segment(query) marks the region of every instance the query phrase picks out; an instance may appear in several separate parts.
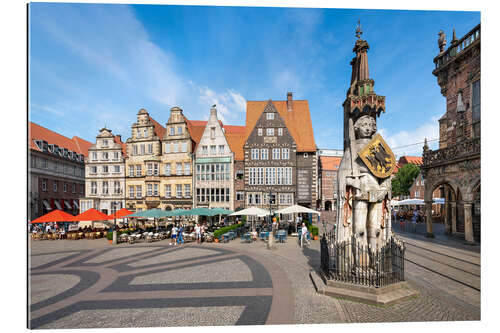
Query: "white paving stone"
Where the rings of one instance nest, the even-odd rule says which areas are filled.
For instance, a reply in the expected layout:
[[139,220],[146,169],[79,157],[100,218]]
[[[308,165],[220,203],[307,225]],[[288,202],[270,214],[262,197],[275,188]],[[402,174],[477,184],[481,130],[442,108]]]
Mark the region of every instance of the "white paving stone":
[[105,262],[111,260],[124,259],[128,257],[132,259],[134,255],[142,254],[142,253],[151,251],[154,249],[145,247],[146,248],[119,248],[113,249],[95,257],[85,262],[88,263],[100,263]]
[[138,267],[155,264],[161,264],[179,260],[192,259],[197,259],[197,258],[209,255],[214,255],[220,253],[217,251],[207,249],[191,248],[186,247],[179,250],[170,252],[150,258],[139,261],[133,262],[127,265],[134,267]]
[[31,295],[30,303],[33,304],[45,300],[49,298],[57,295],[71,288],[80,282],[80,277],[76,275],[66,274],[44,274],[40,275],[32,275],[29,282],[31,287],[30,291]]
[[70,256],[78,252],[68,252],[66,253],[52,254],[40,255],[30,256],[30,266],[31,268],[35,268],[40,266],[57,260],[66,257]]
[[252,281],[253,277],[251,272],[247,265],[239,259],[230,259],[230,260],[208,264],[196,264],[195,266],[181,269],[177,269],[135,277],[131,282],[131,284],[155,284],[178,283],[193,283],[216,282],[250,281]]

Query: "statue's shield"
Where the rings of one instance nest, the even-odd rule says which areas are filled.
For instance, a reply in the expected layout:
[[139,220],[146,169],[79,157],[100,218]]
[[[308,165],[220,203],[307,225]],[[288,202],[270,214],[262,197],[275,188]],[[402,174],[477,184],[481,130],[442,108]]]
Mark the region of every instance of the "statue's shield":
[[387,144],[383,139],[380,134],[376,134],[373,138],[364,148],[359,151],[358,155],[372,173],[375,176],[379,178],[385,178],[389,177],[392,173],[396,165],[395,157],[393,153]]

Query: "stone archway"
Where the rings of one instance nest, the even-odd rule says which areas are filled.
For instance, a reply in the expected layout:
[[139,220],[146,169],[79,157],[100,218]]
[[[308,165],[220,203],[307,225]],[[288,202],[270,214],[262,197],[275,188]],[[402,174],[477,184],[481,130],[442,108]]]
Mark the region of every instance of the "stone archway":
[[332,209],[332,203],[329,199],[328,201],[325,201],[325,203],[324,210],[327,211],[331,211]]
[[443,212],[444,228],[444,233],[449,234],[456,233],[457,225],[457,197],[458,185],[451,179],[446,178],[432,182],[432,180],[426,181],[424,194],[426,223],[427,232],[425,236],[433,238],[434,237],[433,222],[433,194],[436,189],[440,187],[444,187],[444,199],[445,199]]

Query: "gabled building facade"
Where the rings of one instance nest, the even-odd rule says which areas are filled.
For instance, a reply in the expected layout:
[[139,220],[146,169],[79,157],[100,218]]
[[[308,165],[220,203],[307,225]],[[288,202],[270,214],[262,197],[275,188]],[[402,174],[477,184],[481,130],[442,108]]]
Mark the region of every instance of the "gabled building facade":
[[126,208],[132,211],[141,211],[160,207],[161,201],[160,190],[161,180],[160,171],[162,160],[162,139],[165,134],[165,128],[152,118],[145,109],[141,109],[137,115],[137,122],[132,125],[132,137],[127,139],[126,180]]
[[194,196],[194,207],[222,208],[234,210],[234,153],[231,151],[221,123],[218,118],[215,106],[210,109],[210,115],[203,132],[196,147],[194,159],[194,180],[196,192]]
[[121,140],[121,135],[114,135],[110,129],[102,128],[96,138],[96,142],[88,150],[88,155],[85,159],[85,180],[86,196],[80,198],[80,213],[92,208],[99,210],[106,214],[111,214],[120,209],[125,207],[125,168],[126,146]]
[[269,209],[269,196],[271,200],[271,209],[277,209],[294,204],[305,206],[313,209],[317,207],[318,187],[317,180],[318,168],[317,153],[308,104],[308,100],[293,100],[292,93],[288,93],[286,101],[247,101],[245,152],[245,184],[246,206],[259,206]]
[[28,219],[32,220],[53,210],[60,209],[72,214],[77,214],[79,210],[79,198],[85,194],[85,182],[84,161],[91,143],[78,137],[69,138],[34,123],[29,122],[29,171],[28,186],[29,190],[28,197],[29,206],[28,211]]
[[193,182],[192,171],[194,142],[191,137],[188,125],[188,120],[184,117],[182,108],[174,107],[170,111],[170,116],[166,125],[166,130],[162,142],[161,168],[160,172],[162,175],[160,185],[161,203],[160,208],[167,210],[182,209],[192,209],[192,204]]

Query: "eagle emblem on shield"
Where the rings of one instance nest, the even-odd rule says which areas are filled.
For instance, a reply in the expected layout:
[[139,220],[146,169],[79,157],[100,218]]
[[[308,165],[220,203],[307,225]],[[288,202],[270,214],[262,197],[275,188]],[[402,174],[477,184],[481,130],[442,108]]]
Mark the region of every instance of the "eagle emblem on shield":
[[368,168],[374,176],[381,178],[385,178],[389,177],[392,173],[396,165],[395,157],[393,153],[389,147],[380,134],[376,134],[373,138],[364,148],[359,151],[358,155]]

